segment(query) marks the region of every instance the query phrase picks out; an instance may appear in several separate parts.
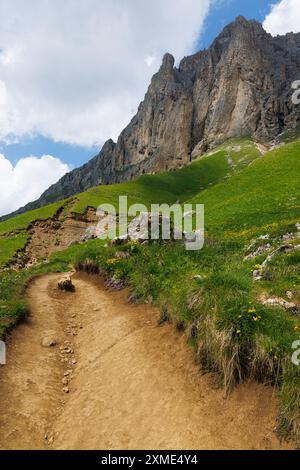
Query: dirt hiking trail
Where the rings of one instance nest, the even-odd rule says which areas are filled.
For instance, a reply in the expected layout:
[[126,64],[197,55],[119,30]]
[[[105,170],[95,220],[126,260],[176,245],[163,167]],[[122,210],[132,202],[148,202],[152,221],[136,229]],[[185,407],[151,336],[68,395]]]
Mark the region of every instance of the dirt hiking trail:
[[0,449],[167,449],[283,449],[274,432],[277,405],[272,388],[252,383],[238,387],[228,399],[224,399],[222,390],[214,388],[211,375],[201,376],[194,362],[192,349],[187,346],[185,336],[170,325],[157,326],[158,311],[147,305],[132,305],[127,302],[128,291],[116,292],[105,289],[101,281],[86,275],[73,276],[76,293],[60,293],[56,286],[62,275],[49,275],[33,281],[28,290],[31,312],[29,318],[14,331],[8,341],[8,364],[0,368]]

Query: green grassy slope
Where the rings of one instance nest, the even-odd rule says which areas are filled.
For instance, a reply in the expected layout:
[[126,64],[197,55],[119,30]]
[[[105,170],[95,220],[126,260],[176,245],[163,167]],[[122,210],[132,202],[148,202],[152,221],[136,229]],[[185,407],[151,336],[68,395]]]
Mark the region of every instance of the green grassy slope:
[[16,252],[24,247],[28,240],[28,235],[25,233],[21,233],[14,236],[9,237],[5,237],[0,238],[0,266],[7,264],[14,256]]
[[295,142],[267,153],[264,157],[256,160],[248,167],[228,180],[217,185],[212,190],[208,189],[194,197],[191,202],[200,202],[206,205],[206,222],[208,227],[235,229],[259,227],[265,224],[269,224],[283,220],[294,220],[299,217],[300,207],[300,142]]
[[30,211],[7,220],[0,223],[0,236],[8,233],[15,232],[22,230],[26,230],[31,223],[37,220],[44,220],[53,216],[63,205],[66,201],[60,201],[44,207]]
[[244,139],[235,139],[216,149],[213,154],[201,157],[198,161],[193,162],[190,166],[173,172],[142,176],[131,182],[117,185],[96,187],[78,195],[73,210],[80,213],[84,212],[87,206],[97,207],[99,204],[106,203],[117,204],[119,195],[127,195],[129,204],[136,203],[141,203],[147,206],[153,203],[173,203],[178,200],[182,203],[191,198],[203,190],[230,176],[260,156],[260,154],[253,142],[246,138]]
[[[128,204],[139,203],[149,206],[153,203],[175,203],[178,199],[182,202],[198,194],[200,190],[207,188],[239,170],[251,161],[260,155],[252,141],[246,139],[236,139],[220,147],[211,155],[203,157],[186,168],[170,173],[163,173],[155,175],[146,175],[138,178],[132,182],[93,188],[77,196],[72,207],[72,212],[83,213],[88,206],[97,208],[102,203],[118,204],[119,195],[128,195]],[[15,236],[16,232],[27,229],[31,223],[37,220],[42,220],[52,217],[67,201],[61,201],[26,213],[0,223],[0,267],[12,259],[17,250],[21,249],[27,241],[26,234]],[[227,163],[230,157],[232,163]],[[9,238],[8,233],[12,234]]]

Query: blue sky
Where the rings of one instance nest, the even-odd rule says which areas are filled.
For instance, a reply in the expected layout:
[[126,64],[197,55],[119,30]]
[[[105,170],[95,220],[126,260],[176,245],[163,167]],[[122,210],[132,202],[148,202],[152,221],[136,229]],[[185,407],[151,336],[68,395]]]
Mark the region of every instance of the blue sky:
[[33,137],[28,137],[22,138],[20,142],[7,145],[4,143],[0,144],[0,153],[2,153],[15,165],[20,158],[25,158],[30,155],[33,155],[39,157],[45,155],[52,155],[58,157],[64,162],[73,167],[80,166],[98,153],[100,148],[96,146],[92,147],[89,147],[74,145],[62,142],[56,142],[48,138],[41,135]]
[[227,24],[240,15],[263,22],[271,34],[283,34],[290,31],[300,32],[300,17],[299,0],[150,0],[50,0],[0,0],[0,215],[10,212],[39,197],[41,193],[68,171],[83,164],[99,152],[104,142],[110,138],[116,140],[121,131],[129,122],[143,98],[152,77],[158,70],[164,53],[169,52],[175,56],[177,63],[185,56],[208,47]]

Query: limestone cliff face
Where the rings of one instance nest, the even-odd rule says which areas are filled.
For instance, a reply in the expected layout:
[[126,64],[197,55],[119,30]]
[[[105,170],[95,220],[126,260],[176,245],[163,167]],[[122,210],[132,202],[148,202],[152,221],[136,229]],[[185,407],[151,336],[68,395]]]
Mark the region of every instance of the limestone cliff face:
[[99,156],[102,182],[107,183],[123,181],[145,172],[174,169],[187,163],[194,157],[230,137],[249,135],[261,142],[269,142],[286,129],[296,126],[300,119],[299,108],[295,107],[291,100],[292,92],[291,85],[293,81],[300,78],[300,34],[292,34],[274,38],[265,32],[260,23],[239,17],[235,22],[226,27],[209,49],[183,59],[178,68],[174,68],[174,59],[170,54],[166,54],[159,72],[154,76],[144,100],[141,104],[136,115],[128,126],[121,134],[112,152],[104,148]]
[[300,34],[274,38],[265,32],[260,24],[254,20],[249,22],[240,16],[234,23],[226,27],[222,34],[218,37],[208,51],[183,60],[180,66],[180,71],[189,72],[194,76],[193,83],[193,91],[194,115],[192,137],[192,150],[194,154],[199,154],[199,150],[215,144],[229,137],[244,135],[250,135],[261,142],[267,142],[273,139],[286,129],[295,126],[300,118],[299,111],[293,104],[291,98],[291,84],[300,74]]
[[153,78],[143,101],[140,105],[137,113],[115,143],[110,140],[105,144],[98,156],[82,167],[65,176],[56,184],[47,190],[34,207],[70,196],[98,184],[109,184],[129,180],[140,174],[173,169],[187,164],[199,154],[231,137],[249,135],[263,143],[273,141],[281,132],[295,127],[300,121],[300,106],[293,105],[291,83],[300,79],[300,34],[273,37],[265,32],[261,24],[255,21],[249,21],[239,16],[235,21],[226,27],[209,49],[183,59],[178,68],[174,67],[174,58],[169,54],[165,55],[161,68]]

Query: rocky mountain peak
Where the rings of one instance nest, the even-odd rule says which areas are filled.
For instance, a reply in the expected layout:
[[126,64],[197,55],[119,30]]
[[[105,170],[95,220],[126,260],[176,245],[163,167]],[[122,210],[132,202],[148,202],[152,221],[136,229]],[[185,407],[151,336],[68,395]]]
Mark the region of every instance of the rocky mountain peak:
[[186,165],[205,151],[229,138],[248,135],[263,143],[273,141],[280,133],[295,128],[300,122],[300,106],[292,105],[292,82],[300,79],[300,34],[291,34],[273,37],[265,31],[259,22],[239,16],[217,37],[209,49],[198,52],[182,60],[178,69],[174,67],[175,59],[171,54],[165,54],[158,72],[153,78],[143,101],[139,107],[137,113],[121,134],[117,142],[107,141],[99,154],[87,164],[65,176],[55,185],[48,189],[38,202],[31,204],[31,208],[70,196],[98,184],[109,184],[129,180],[141,174],[159,171],[166,171]]
[[263,30],[262,24],[256,20],[252,19],[253,20],[248,20],[243,16],[239,15],[241,16],[237,16],[234,21],[227,26],[227,28],[233,28],[231,29],[237,28],[241,28],[239,27],[246,28],[250,28],[256,27],[259,29]]
[[175,58],[170,53],[166,53],[163,58],[162,63],[160,70],[160,72],[165,73],[172,73],[174,68],[175,60]]
[[240,47],[242,44],[249,45],[253,45],[259,41],[263,39],[272,38],[263,28],[262,24],[254,20],[246,20],[243,16],[239,16],[233,22],[226,26],[217,38],[216,38],[211,47],[214,48],[218,44],[227,43],[228,45],[232,44],[234,48],[238,45],[233,43],[237,42]]

